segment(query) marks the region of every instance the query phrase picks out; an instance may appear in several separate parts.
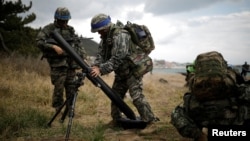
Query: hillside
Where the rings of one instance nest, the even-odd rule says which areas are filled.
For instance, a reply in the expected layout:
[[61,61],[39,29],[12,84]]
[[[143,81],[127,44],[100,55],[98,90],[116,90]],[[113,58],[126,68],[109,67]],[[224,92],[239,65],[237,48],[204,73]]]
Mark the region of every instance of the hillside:
[[89,56],[96,56],[97,51],[98,47],[98,43],[90,38],[81,38],[84,45],[84,47],[86,51]]

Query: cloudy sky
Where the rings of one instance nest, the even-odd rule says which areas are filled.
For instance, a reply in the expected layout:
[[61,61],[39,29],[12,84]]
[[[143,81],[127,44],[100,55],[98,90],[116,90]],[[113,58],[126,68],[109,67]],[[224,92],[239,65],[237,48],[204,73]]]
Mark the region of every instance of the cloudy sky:
[[[155,41],[156,49],[149,55],[154,59],[163,59],[167,61],[173,61],[181,63],[192,62],[198,54],[209,51],[215,50],[221,52],[222,54],[229,64],[242,64],[246,61],[250,63],[250,57],[249,53],[250,45],[250,0],[32,0],[33,4],[32,8],[29,12],[34,12],[37,16],[37,20],[29,25],[35,28],[41,27],[53,21],[54,12],[57,7],[66,7],[71,11],[72,18],[68,23],[73,26],[78,34],[87,37],[93,37],[95,41],[99,42],[100,41],[98,33],[90,33],[90,22],[92,17],[99,13],[104,13],[110,15],[114,23],[119,20],[125,23],[129,20],[129,21],[147,25],[151,31]],[[28,5],[30,0],[21,0],[24,4]]]

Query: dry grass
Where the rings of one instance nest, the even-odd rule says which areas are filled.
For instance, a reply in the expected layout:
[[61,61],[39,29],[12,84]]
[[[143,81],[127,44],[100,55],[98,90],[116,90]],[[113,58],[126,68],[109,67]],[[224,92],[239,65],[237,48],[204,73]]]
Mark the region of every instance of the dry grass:
[[[48,67],[46,60],[37,59],[12,55],[9,57],[1,57],[0,66],[0,114],[5,116],[0,117],[1,122],[0,129],[0,140],[39,140],[43,141],[52,140],[63,140],[69,119],[67,117],[63,124],[58,123],[59,116],[57,117],[50,128],[44,127],[54,114],[54,110],[51,106],[51,101],[52,87],[49,76]],[[138,130],[132,130],[112,129],[105,126],[111,119],[110,114],[110,100],[100,89],[96,87],[86,78],[83,85],[79,89],[75,110],[75,115],[71,129],[70,140],[97,141],[101,140],[124,141],[176,141],[187,140],[189,139],[182,138],[175,129],[169,122],[171,112],[178,103],[182,100],[182,96],[187,89],[184,87],[185,81],[185,77],[180,74],[147,74],[144,78],[144,93],[153,110],[160,120],[157,124],[157,131],[151,134],[145,135],[138,134]],[[113,74],[110,74],[102,77],[105,82],[111,86],[113,79]],[[125,100],[126,102],[134,111],[138,115],[128,95]],[[163,83],[158,80],[163,79],[168,81],[168,83]],[[27,121],[27,125],[20,124]],[[18,124],[17,128],[14,124]]]

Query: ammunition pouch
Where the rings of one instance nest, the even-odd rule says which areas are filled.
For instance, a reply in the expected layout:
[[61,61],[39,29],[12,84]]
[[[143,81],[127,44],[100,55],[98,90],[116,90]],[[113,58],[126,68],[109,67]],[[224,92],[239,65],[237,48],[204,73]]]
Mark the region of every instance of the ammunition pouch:
[[148,72],[152,71],[153,67],[153,63],[151,58],[147,55],[145,54],[136,54],[129,56],[129,59],[131,63],[131,65],[132,69],[133,67],[132,72],[135,77],[140,77],[142,76]]

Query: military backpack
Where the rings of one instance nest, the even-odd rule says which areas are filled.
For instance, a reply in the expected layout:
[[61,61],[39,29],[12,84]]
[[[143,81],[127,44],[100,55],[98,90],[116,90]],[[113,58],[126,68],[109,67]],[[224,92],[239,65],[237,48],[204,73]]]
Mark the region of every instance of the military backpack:
[[155,48],[154,42],[151,33],[146,25],[140,25],[135,23],[131,23],[129,20],[124,27],[125,31],[126,29],[130,34],[131,38],[134,44],[135,44],[142,49],[141,50],[145,53],[137,53],[130,56],[131,61],[134,69],[133,70],[135,76],[138,77],[139,77],[147,73],[148,72],[152,71],[153,67],[153,62],[150,56],[148,56]]
[[194,75],[190,78],[190,82],[189,87],[191,91],[192,94],[195,95],[198,100],[203,101],[209,100],[220,99],[232,96],[236,94],[237,93],[236,78],[235,73],[231,70],[233,69],[228,69],[228,67],[227,63],[223,57],[222,54],[216,51],[210,51],[212,52],[208,52],[200,54],[196,57],[194,68],[195,66],[195,71]]
[[130,34],[133,42],[141,48],[146,54],[150,54],[152,50],[156,49],[155,48],[154,42],[152,37],[151,34],[151,33],[146,25],[141,25],[134,23],[132,23],[128,21],[126,25],[124,27],[125,31],[126,29]]
[[147,26],[145,25],[140,25],[135,23],[131,23],[129,20],[125,25],[119,21],[117,21],[116,25],[112,33],[111,34],[111,38],[115,33],[114,34],[116,28],[122,29],[129,33],[132,41],[136,46],[132,45],[130,47],[130,51],[131,53],[129,57],[128,55],[128,59],[130,60],[131,65],[133,69],[132,71],[135,77],[140,77],[147,73],[148,72],[152,71],[153,67],[153,62],[150,56],[149,55],[155,48],[154,42],[150,32]]

